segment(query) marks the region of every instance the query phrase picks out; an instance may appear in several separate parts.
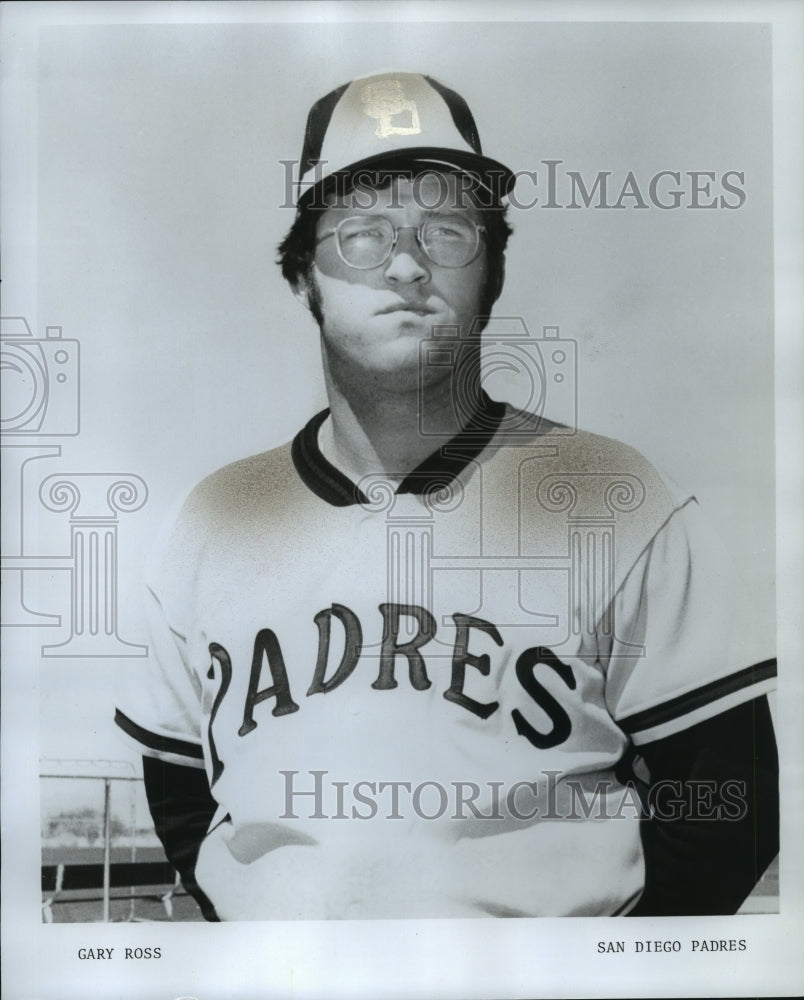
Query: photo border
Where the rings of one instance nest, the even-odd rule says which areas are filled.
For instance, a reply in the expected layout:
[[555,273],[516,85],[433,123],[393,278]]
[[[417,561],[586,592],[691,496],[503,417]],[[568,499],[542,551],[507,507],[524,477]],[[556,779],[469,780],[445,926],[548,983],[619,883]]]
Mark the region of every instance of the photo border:
[[[33,817],[38,826],[38,685],[18,667],[4,635],[2,804],[4,851],[2,906],[4,996],[9,1000],[65,1000],[67,996],[161,1000],[263,997],[385,997],[670,996],[794,996],[802,981],[803,878],[801,850],[804,692],[800,665],[803,544],[799,510],[802,493],[802,295],[802,141],[800,136],[804,10],[796,3],[702,4],[631,3],[495,4],[494,20],[583,21],[761,21],[773,24],[777,479],[780,696],[777,715],[782,791],[781,913],[740,917],[739,934],[751,943],[746,952],[700,956],[657,954],[650,957],[598,955],[595,942],[605,937],[635,940],[736,936],[730,918],[641,918],[604,929],[599,918],[439,921],[296,922],[285,924],[42,925],[39,896],[31,897],[27,876],[40,865],[38,839],[27,835]],[[36,31],[47,24],[286,20],[484,20],[490,8],[482,4],[334,3],[314,4],[149,4],[8,3],[0,13],[3,56],[3,206],[4,314],[22,315],[36,299],[35,247],[37,190],[36,83]],[[89,942],[96,947],[161,946],[165,958],[136,972],[118,963],[80,965],[75,951]]]

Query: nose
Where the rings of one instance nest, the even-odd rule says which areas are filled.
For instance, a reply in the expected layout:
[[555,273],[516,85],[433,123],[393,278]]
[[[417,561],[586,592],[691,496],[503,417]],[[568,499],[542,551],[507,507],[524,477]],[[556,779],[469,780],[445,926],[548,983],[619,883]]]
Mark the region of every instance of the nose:
[[410,284],[417,282],[427,282],[430,278],[430,273],[424,253],[418,242],[417,228],[412,226],[405,226],[398,229],[397,241],[389,259],[384,274],[386,280],[393,283]]

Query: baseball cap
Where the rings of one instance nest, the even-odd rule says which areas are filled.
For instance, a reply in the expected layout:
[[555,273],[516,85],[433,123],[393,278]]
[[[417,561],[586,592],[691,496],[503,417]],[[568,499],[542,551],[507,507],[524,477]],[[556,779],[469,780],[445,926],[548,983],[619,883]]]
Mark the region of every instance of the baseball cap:
[[339,178],[347,178],[359,170],[403,168],[412,164],[456,168],[472,175],[499,200],[509,193],[515,181],[512,171],[501,163],[484,155],[475,122],[467,103],[460,95],[428,76],[411,73],[388,72],[356,79],[338,88],[317,101],[309,112],[300,164],[297,202],[301,204],[334,185]]

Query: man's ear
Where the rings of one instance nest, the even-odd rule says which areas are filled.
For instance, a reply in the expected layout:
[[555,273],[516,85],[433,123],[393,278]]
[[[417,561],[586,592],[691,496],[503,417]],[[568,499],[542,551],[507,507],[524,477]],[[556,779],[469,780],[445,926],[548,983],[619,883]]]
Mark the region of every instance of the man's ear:
[[322,314],[320,296],[316,283],[314,274],[308,273],[300,276],[297,283],[293,285],[293,292],[298,301],[306,308],[315,322],[321,327],[322,321]]
[[298,281],[293,287],[293,291],[294,295],[297,299],[306,309],[310,310],[310,292],[306,278],[300,277]]

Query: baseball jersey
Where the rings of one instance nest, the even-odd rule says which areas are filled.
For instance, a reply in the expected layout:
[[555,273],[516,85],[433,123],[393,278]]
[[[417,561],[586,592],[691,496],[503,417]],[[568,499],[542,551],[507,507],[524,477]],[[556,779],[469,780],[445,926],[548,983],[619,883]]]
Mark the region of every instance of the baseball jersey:
[[641,454],[617,441],[559,426],[488,399],[481,414],[401,481],[371,475],[355,484],[323,457],[318,438],[329,411],[316,415],[290,444],[225,467],[194,489],[157,554],[148,581],[152,641],[151,677],[117,719],[146,755],[205,769],[218,809],[199,853],[195,877],[222,919],[606,915],[628,912],[640,895],[644,878],[638,797],[616,770],[626,750],[671,735],[772,689],[773,661],[758,665],[740,623],[729,621],[731,574],[692,497],[662,478]]

